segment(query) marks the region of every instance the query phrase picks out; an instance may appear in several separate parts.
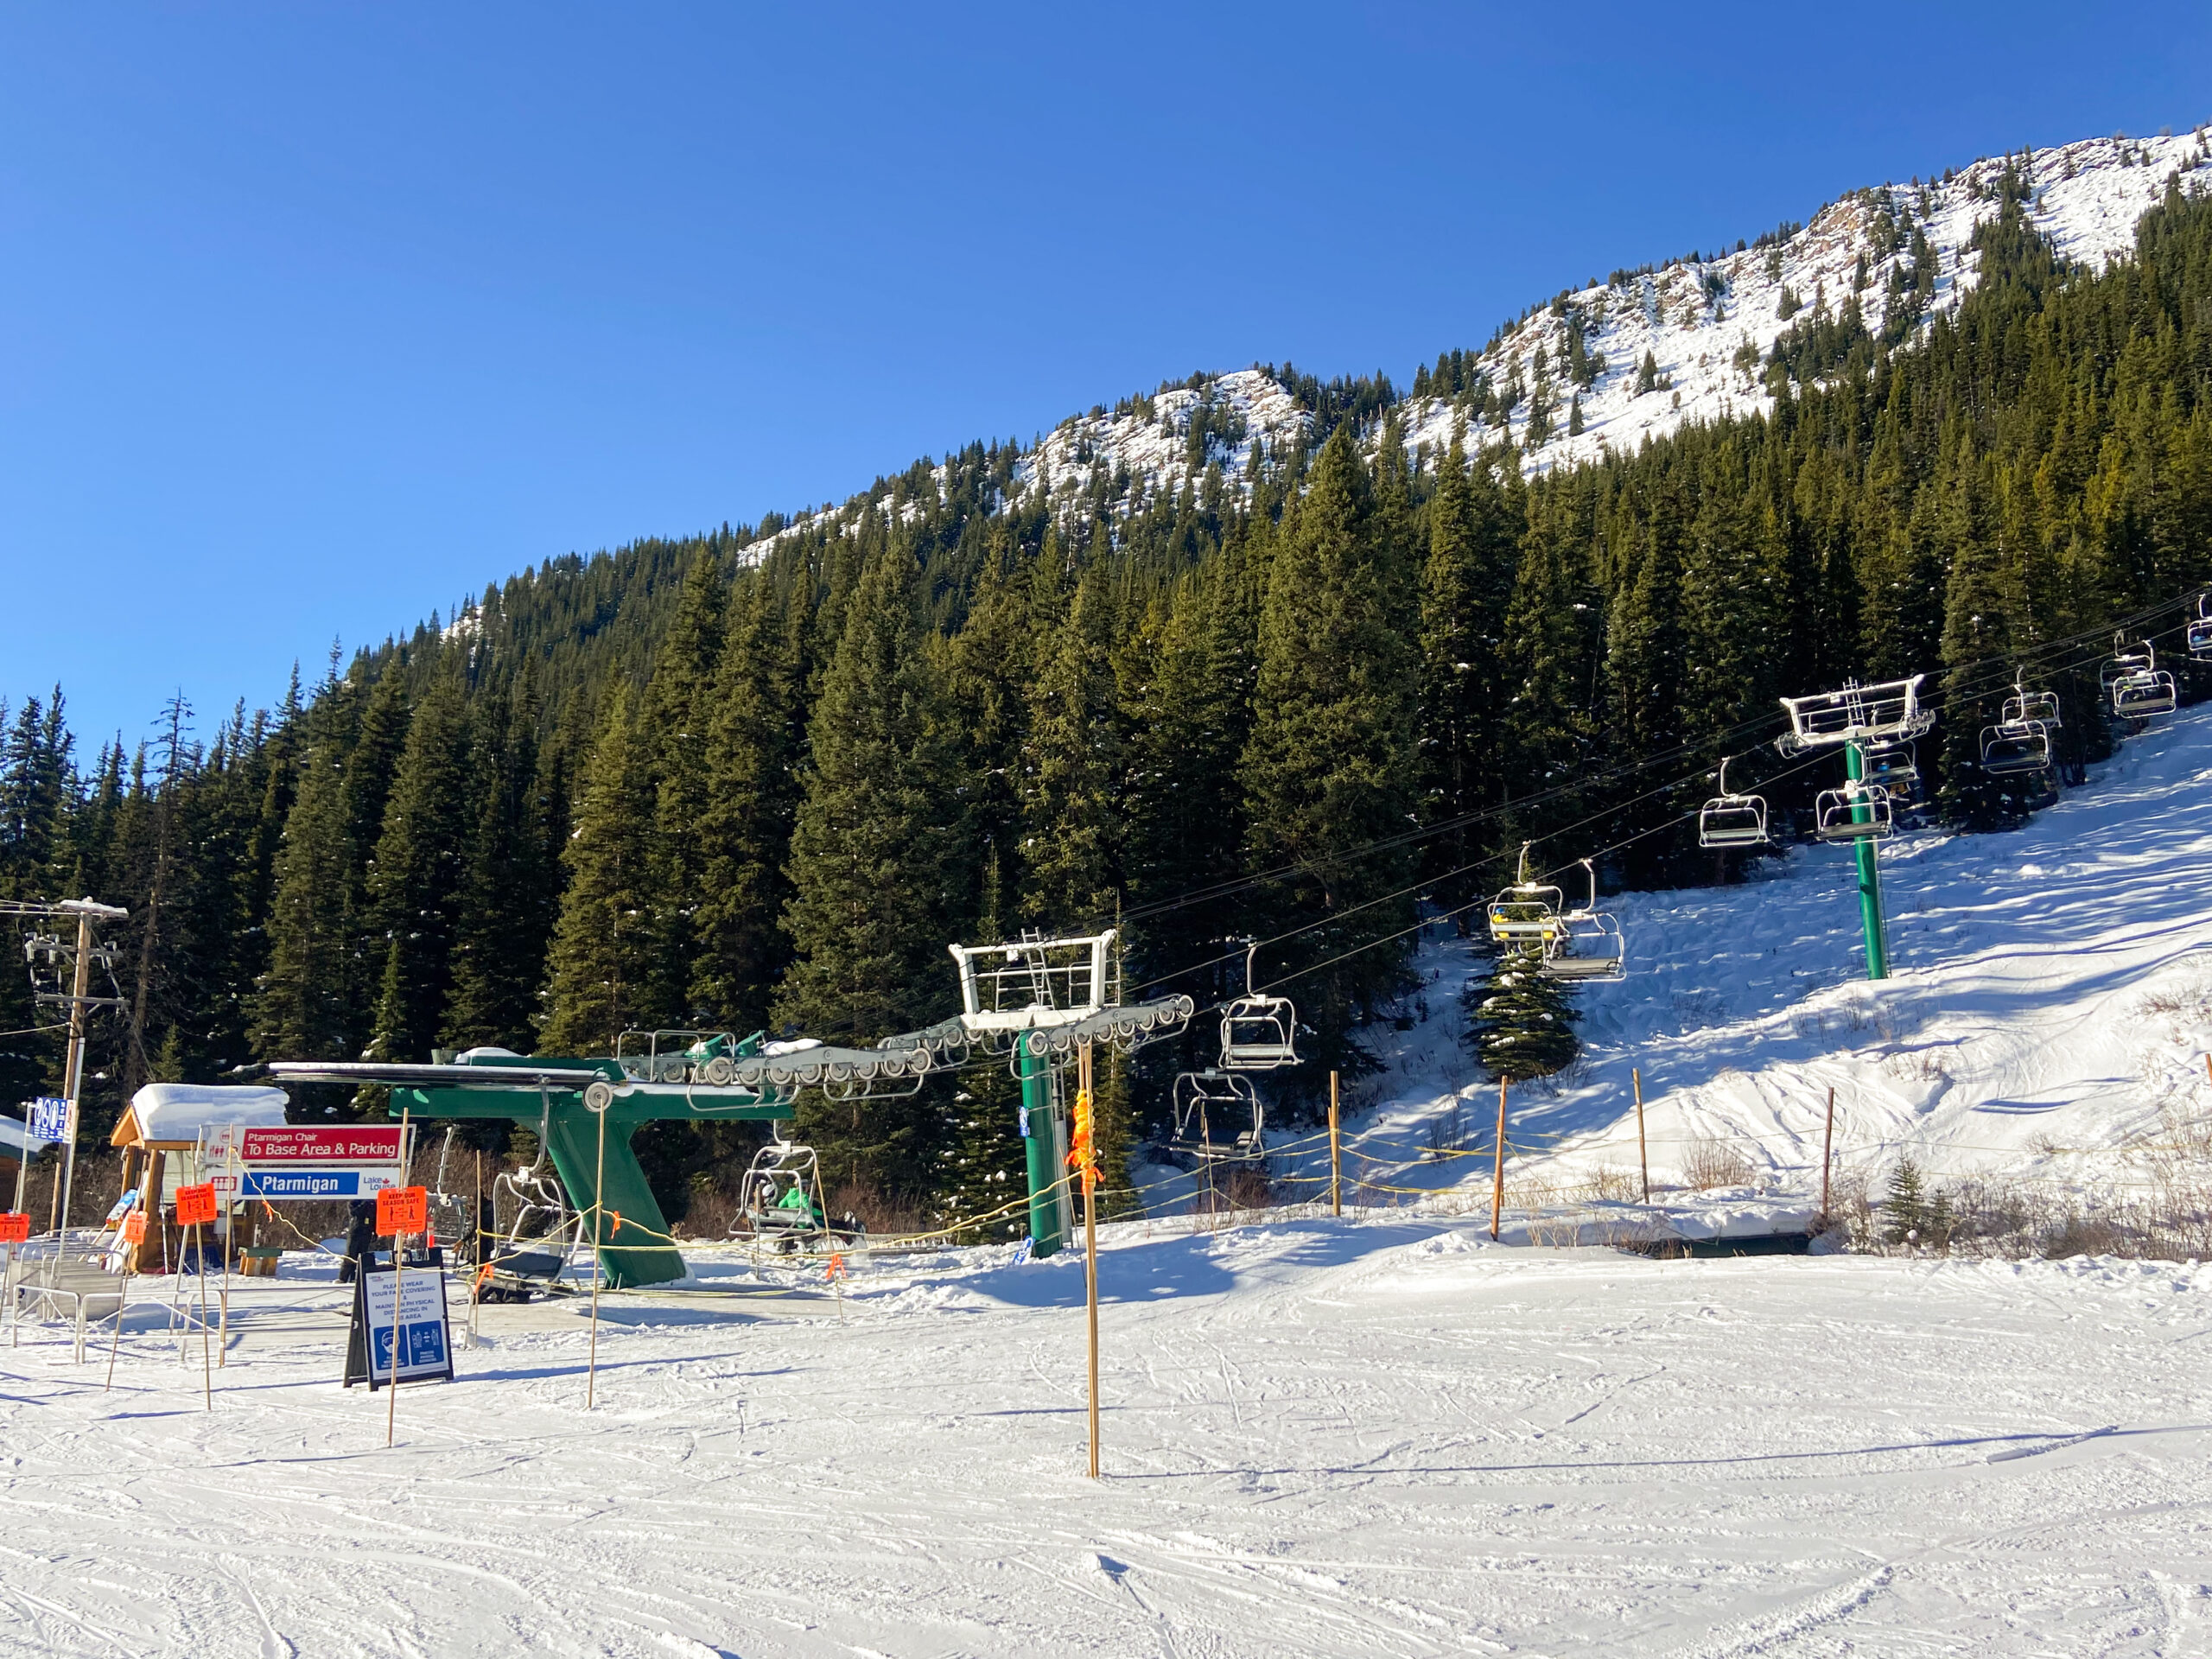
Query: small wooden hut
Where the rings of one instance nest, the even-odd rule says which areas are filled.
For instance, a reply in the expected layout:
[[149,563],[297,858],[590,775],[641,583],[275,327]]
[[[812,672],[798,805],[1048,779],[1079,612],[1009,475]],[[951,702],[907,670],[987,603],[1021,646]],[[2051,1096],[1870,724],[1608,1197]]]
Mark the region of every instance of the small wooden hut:
[[[202,1131],[216,1126],[281,1127],[286,1122],[287,1096],[282,1090],[266,1086],[210,1085],[156,1083],[138,1089],[114,1131],[110,1143],[123,1152],[122,1193],[138,1192],[138,1205],[149,1217],[145,1236],[131,1255],[130,1270],[141,1273],[166,1273],[173,1265],[172,1227],[163,1225],[162,1216],[173,1208],[175,1189],[205,1179],[196,1164]],[[226,1236],[225,1248],[239,1248],[250,1241]]]

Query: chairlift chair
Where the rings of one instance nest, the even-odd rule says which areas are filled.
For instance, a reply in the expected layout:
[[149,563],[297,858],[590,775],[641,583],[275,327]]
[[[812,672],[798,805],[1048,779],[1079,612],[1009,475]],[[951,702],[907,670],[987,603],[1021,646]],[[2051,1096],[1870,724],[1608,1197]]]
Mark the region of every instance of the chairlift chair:
[[582,1239],[584,1217],[569,1208],[559,1182],[550,1170],[543,1139],[536,1164],[500,1173],[493,1183],[493,1212],[496,1218],[502,1192],[514,1200],[516,1211],[504,1234],[494,1240],[478,1273],[477,1294],[479,1301],[528,1301],[534,1294],[556,1289]]
[[1980,764],[1985,772],[1993,776],[2005,776],[2047,770],[2051,765],[2051,747],[2048,728],[2040,721],[2014,721],[1984,728],[1980,739]]
[[856,1241],[864,1230],[856,1217],[849,1214],[835,1225],[829,1221],[821,1190],[817,1153],[810,1146],[773,1139],[760,1148],[749,1165],[741,1191],[741,1209],[730,1229],[731,1237],[772,1243],[779,1254],[826,1245],[848,1245]]
[[2194,660],[2212,661],[2212,590],[2199,594],[2199,615],[2186,623],[2185,641],[2188,653]]
[[[1821,792],[1815,800],[1815,836],[1823,842],[1844,843],[1887,838],[1895,833],[1894,814],[1889,792],[1880,785],[1853,781],[1838,790]],[[1867,817],[1859,818],[1856,808],[1869,808]]]
[[1221,1067],[1235,1071],[1271,1070],[1299,1063],[1294,1046],[1296,1021],[1295,1007],[1289,998],[1259,995],[1253,982],[1256,942],[1248,946],[1245,995],[1230,1001],[1224,1009],[1220,1027]]
[[1203,1173],[1209,1166],[1263,1165],[1266,1159],[1263,1107],[1249,1077],[1216,1069],[1179,1074],[1173,1087],[1173,1124],[1166,1149],[1170,1162]]
[[1706,802],[1699,814],[1698,829],[1700,846],[1709,849],[1741,849],[1770,845],[1766,804],[1762,797],[1729,792],[1726,776],[1730,757],[1724,756],[1719,766],[1719,795]]
[[1619,980],[1624,977],[1624,946],[1620,927],[1612,916],[1597,912],[1597,880],[1592,860],[1580,860],[1590,879],[1589,903],[1569,910],[1538,963],[1539,971],[1548,978],[1576,981]]
[[2154,648],[2145,640],[2138,652],[2130,654],[2126,660],[2137,664],[2113,679],[2110,685],[2113,714],[2118,718],[2143,719],[2175,713],[2178,702],[2175,677],[2169,671],[2157,668]]
[[2030,693],[2024,689],[2024,671],[2016,673],[2015,695],[2005,702],[2000,715],[2000,727],[2038,721],[2049,731],[2059,728],[2063,723],[2060,701],[2056,693],[2046,690]]
[[1914,747],[1910,742],[1889,741],[1866,744],[1862,749],[1862,782],[1885,790],[1894,807],[1906,808],[1922,804],[1924,787]]
[[1529,881],[1528,869],[1529,842],[1521,849],[1516,882],[1498,893],[1487,907],[1488,926],[1492,939],[1502,944],[1535,943],[1547,947],[1560,931],[1560,918],[1565,907],[1564,895],[1557,887]]
[[2099,664],[2100,690],[2109,695],[2118,681],[2133,675],[2155,670],[2155,663],[2147,645],[2131,650],[2126,645],[2124,632],[2116,632],[2113,636],[2113,653]]

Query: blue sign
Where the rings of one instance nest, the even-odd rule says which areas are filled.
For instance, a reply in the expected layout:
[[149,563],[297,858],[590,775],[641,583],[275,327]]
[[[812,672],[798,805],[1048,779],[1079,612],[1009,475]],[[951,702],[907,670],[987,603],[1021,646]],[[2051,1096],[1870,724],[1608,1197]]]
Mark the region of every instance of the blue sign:
[[[286,1199],[353,1198],[366,1196],[362,1186],[362,1172],[353,1169],[314,1169],[284,1170],[248,1167],[244,1173],[241,1197],[250,1199]],[[381,1179],[367,1190],[370,1194],[389,1183]]]
[[30,1103],[27,1128],[28,1138],[54,1143],[60,1143],[67,1138],[68,1119],[68,1101],[60,1097],[38,1097]]

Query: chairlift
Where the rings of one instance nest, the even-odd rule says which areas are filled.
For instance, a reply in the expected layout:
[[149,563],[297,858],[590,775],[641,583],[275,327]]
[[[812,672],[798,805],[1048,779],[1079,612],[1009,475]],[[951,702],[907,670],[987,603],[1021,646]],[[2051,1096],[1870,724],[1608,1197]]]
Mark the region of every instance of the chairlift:
[[1885,790],[1893,806],[1908,808],[1920,804],[1924,798],[1924,782],[1916,764],[1916,754],[1913,744],[1903,741],[1867,743],[1862,749],[1862,782]]
[[1700,846],[1709,849],[1752,848],[1770,845],[1766,804],[1761,796],[1730,793],[1726,776],[1730,757],[1724,756],[1719,766],[1719,795],[1706,802],[1699,814],[1698,830]]
[[1516,883],[1499,893],[1488,906],[1488,925],[1491,938],[1503,944],[1533,941],[1546,946],[1559,932],[1560,918],[1566,904],[1559,887],[1529,881],[1528,869],[1529,842],[1522,843]]
[[1297,1012],[1289,998],[1261,995],[1254,986],[1254,962],[1258,946],[1255,941],[1248,946],[1245,994],[1225,1005],[1220,1024],[1221,1067],[1236,1071],[1271,1070],[1299,1063],[1294,1044]]
[[2024,690],[2023,671],[2016,673],[2015,695],[2006,700],[2002,708],[1999,722],[2001,726],[2040,722],[2049,730],[2056,730],[2064,724],[2057,693],[2047,690],[2031,693]]
[[2101,660],[2099,666],[2100,691],[2110,695],[2115,684],[2121,679],[2155,670],[2155,662],[2147,645],[2133,650],[2127,648],[2124,632],[2114,632],[2113,655]]
[[1980,764],[1985,772],[1993,776],[2005,776],[2047,770],[2051,763],[2051,747],[2048,728],[2041,721],[2008,721],[1983,729],[1980,739]]
[[1211,1068],[1178,1075],[1173,1088],[1173,1123],[1166,1150],[1170,1162],[1203,1173],[1217,1166],[1262,1165],[1268,1156],[1263,1131],[1264,1111],[1255,1089],[1248,1077]]
[[2175,677],[2169,671],[2156,668],[2154,651],[2146,640],[2133,660],[2140,663],[2110,683],[2113,714],[2119,718],[2143,719],[2175,713],[2178,702]]
[[618,1039],[616,1058],[626,1077],[645,1083],[702,1084],[727,1088],[733,1079],[741,1046],[731,1032],[662,1028],[652,1031],[631,1030],[623,1032]]
[[547,1121],[542,1119],[536,1160],[531,1165],[501,1173],[494,1179],[493,1198],[495,1228],[502,1192],[514,1202],[513,1216],[503,1235],[494,1239],[478,1274],[476,1294],[480,1302],[527,1301],[536,1293],[556,1288],[583,1236],[584,1216],[570,1208],[557,1177],[550,1167]]
[[1612,916],[1597,912],[1597,880],[1592,859],[1579,860],[1589,875],[1590,896],[1587,905],[1576,906],[1561,918],[1559,929],[1548,944],[1538,964],[1540,972],[1549,978],[1578,981],[1618,980],[1624,977],[1624,946],[1620,927]]
[[[1843,843],[1887,838],[1896,832],[1891,797],[1882,786],[1853,780],[1838,790],[1821,792],[1816,798],[1815,837],[1824,842]],[[1868,815],[1862,819],[1858,814],[1864,808]]]
[[2199,616],[2187,620],[2185,634],[2186,650],[2194,660],[2212,661],[2212,589],[2200,594],[2198,601]]
[[817,1153],[810,1146],[776,1139],[765,1144],[750,1162],[741,1191],[741,1207],[729,1231],[733,1238],[770,1243],[778,1253],[792,1253],[803,1248],[850,1245],[865,1232],[861,1224],[849,1213],[835,1225],[829,1221],[822,1193]]

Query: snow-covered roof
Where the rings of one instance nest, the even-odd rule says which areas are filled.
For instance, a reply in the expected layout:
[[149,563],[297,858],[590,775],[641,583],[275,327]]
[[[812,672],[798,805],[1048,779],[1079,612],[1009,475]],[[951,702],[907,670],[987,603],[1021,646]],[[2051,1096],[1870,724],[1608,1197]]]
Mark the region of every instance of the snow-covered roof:
[[144,1085],[133,1096],[130,1109],[118,1126],[111,1144],[195,1142],[203,1128],[223,1123],[276,1128],[285,1124],[288,1097],[283,1090],[268,1086],[195,1084],[160,1083]]

